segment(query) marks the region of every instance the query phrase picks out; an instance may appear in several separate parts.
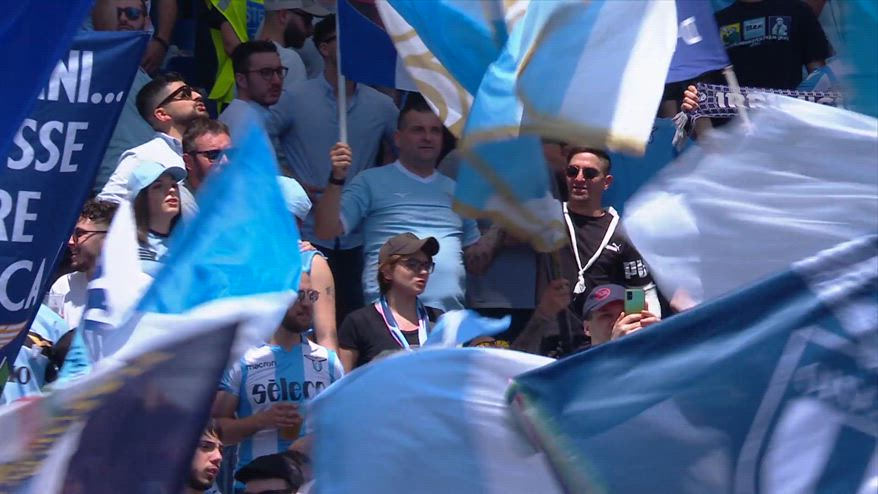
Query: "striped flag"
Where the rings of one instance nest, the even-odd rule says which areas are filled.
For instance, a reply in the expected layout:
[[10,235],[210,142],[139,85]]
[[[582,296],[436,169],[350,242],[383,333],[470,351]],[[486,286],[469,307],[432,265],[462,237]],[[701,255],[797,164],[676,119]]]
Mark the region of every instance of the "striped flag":
[[535,443],[546,451],[567,492],[651,492],[684,493],[874,492],[878,485],[878,349],[878,236],[872,235],[837,246],[761,282],[633,334],[515,378],[509,397]]

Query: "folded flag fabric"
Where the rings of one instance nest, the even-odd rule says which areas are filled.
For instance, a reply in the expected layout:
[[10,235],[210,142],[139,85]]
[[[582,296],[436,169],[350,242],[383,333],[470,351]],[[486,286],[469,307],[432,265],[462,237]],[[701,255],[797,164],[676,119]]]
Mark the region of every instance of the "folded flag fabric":
[[[472,493],[531,493],[552,494],[562,492],[541,455],[516,430],[504,402],[504,394],[511,377],[551,362],[548,358],[506,350],[474,348],[454,349],[425,349],[393,355],[358,369],[327,389],[312,402],[309,417],[315,417],[313,455],[317,488],[324,494],[415,492],[423,494]],[[389,411],[404,408],[404,416]],[[357,420],[351,420],[351,410],[356,410]]]
[[508,397],[533,440],[546,451],[567,492],[742,493],[811,492],[872,492],[878,478],[878,429],[875,418],[878,413],[878,356],[878,320],[875,315],[878,296],[878,236],[872,235],[837,246],[768,279],[633,334],[515,378]]
[[878,231],[878,175],[873,157],[878,156],[878,120],[861,114],[777,95],[770,106],[753,113],[751,127],[737,121],[701,136],[698,146],[692,146],[628,201],[624,218],[627,234],[647,262],[662,292],[671,295],[681,290],[698,303],[731,292],[762,277],[785,269],[789,264],[847,240]]
[[775,101],[774,95],[780,95],[829,106],[838,107],[844,107],[844,101],[841,93],[836,91],[810,91],[755,88],[744,87],[740,88],[740,94],[736,94],[727,85],[721,85],[698,83],[696,87],[698,91],[699,106],[690,113],[693,119],[705,117],[720,117],[729,118],[737,115],[740,107],[750,110],[772,105]]

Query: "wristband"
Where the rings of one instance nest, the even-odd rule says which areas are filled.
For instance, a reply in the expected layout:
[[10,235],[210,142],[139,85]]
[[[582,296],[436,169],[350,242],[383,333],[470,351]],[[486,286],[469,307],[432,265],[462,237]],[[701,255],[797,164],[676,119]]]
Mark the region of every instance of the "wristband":
[[152,39],[156,40],[158,42],[163,46],[166,51],[169,49],[169,43],[156,34],[152,35]]

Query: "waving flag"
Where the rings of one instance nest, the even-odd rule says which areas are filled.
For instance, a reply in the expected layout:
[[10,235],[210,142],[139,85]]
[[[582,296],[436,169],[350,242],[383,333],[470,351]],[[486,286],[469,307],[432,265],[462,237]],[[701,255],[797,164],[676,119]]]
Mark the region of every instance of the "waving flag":
[[655,492],[680,493],[873,492],[878,484],[878,392],[878,320],[875,313],[878,296],[878,236],[873,235],[836,247],[795,265],[790,270],[634,334],[515,378],[509,397],[535,440],[547,453],[567,492]]
[[[625,230],[647,262],[661,290],[668,295],[683,290],[695,301],[705,301],[731,292],[762,277],[781,270],[795,260],[805,258],[841,242],[878,231],[878,171],[874,165],[878,150],[878,120],[861,114],[776,95],[771,106],[752,113],[753,128],[732,124],[702,137],[700,146],[692,146],[626,204]],[[846,166],[825,166],[830,159]]]
[[675,49],[677,37],[677,15],[673,2],[637,0],[625,1],[597,0],[590,2],[560,2],[544,24],[538,39],[522,61],[517,82],[518,93],[527,112],[526,121],[543,135],[570,142],[634,154],[643,154],[664,87],[665,78]]
[[339,0],[338,7],[339,38],[341,53],[341,73],[349,79],[363,83],[414,91],[415,85],[406,72],[405,68],[387,32],[383,29],[374,0]]
[[[415,492],[422,494],[528,493],[553,494],[562,492],[546,465],[544,456],[531,447],[515,428],[504,401],[504,394],[511,377],[551,362],[548,358],[506,350],[466,348],[462,349],[429,349],[390,356],[359,369],[327,389],[312,401],[309,416],[315,418],[313,454],[316,482],[323,494]],[[418,420],[403,420],[388,411],[399,407],[404,402],[407,415]],[[351,411],[355,408],[357,419],[351,421]]]
[[214,316],[207,318],[174,321],[174,331],[154,335],[141,343],[137,351],[116,360],[102,360],[91,374],[38,398],[16,403],[0,410],[0,427],[4,432],[4,440],[0,444],[0,492],[12,494],[57,494],[69,492],[87,492],[91,494],[113,494],[124,492],[180,492],[187,477],[198,439],[208,418],[215,388],[228,359],[231,345],[241,331],[238,318]]

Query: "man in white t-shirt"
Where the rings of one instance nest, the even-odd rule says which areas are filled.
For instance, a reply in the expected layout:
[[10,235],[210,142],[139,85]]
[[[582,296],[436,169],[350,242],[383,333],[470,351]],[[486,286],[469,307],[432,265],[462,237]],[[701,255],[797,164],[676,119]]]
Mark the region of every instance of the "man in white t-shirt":
[[46,304],[63,318],[71,329],[75,329],[79,324],[87,299],[87,285],[94,276],[96,267],[110,223],[117,209],[117,203],[89,199],[84,205],[68,244],[71,254],[71,264],[75,271],[61,277],[52,285],[47,296]]
[[282,65],[289,70],[284,81],[284,90],[289,90],[292,85],[307,79],[306,67],[302,58],[297,51],[303,48],[307,39],[313,35],[313,18],[326,16],[331,12],[315,1],[291,0],[264,0],[265,13],[264,23],[258,39],[270,41],[274,43],[278,50]]

